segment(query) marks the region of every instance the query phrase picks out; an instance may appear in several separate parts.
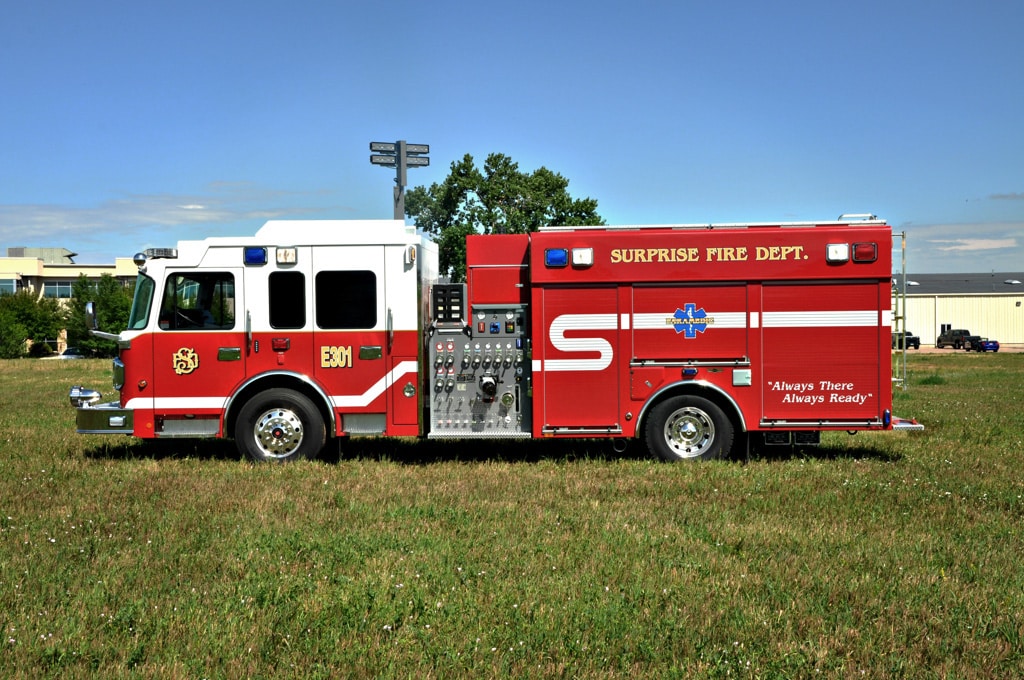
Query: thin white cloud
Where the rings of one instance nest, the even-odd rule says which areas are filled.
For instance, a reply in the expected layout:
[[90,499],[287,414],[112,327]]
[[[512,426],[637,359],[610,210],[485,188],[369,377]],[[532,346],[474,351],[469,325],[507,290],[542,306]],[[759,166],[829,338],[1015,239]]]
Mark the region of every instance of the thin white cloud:
[[964,239],[928,240],[929,243],[936,244],[936,249],[942,251],[972,251],[999,250],[1007,248],[1016,248],[1018,245],[1016,239],[1012,238],[1006,238],[1002,239]]
[[318,216],[325,214],[336,216],[350,208],[323,205],[324,192],[288,192],[264,188],[245,182],[218,182],[208,186],[208,192],[192,194],[132,194],[93,206],[81,206],[54,204],[0,204],[0,242],[5,248],[15,246],[56,245],[70,248],[86,257],[113,260],[112,249],[119,256],[125,243],[133,245],[143,239],[170,243],[182,238],[200,238],[207,232],[201,229],[209,224],[209,233],[230,231],[223,225],[237,225],[250,230],[269,219]]
[[995,200],[1024,200],[1024,192],[1011,192],[1007,193],[1003,193],[993,194],[988,197]]
[[939,273],[997,271],[1020,271],[1024,256],[1024,221],[994,221],[990,222],[908,223],[899,226],[907,232],[907,260],[911,270],[923,273]]
[[[242,195],[228,194],[192,195],[158,194],[136,194],[106,201],[96,206],[89,207],[52,204],[16,204],[0,205],[0,238],[15,233],[27,233],[37,238],[84,229],[138,227],[195,223],[221,223],[295,213],[296,208],[280,206],[282,192],[268,191],[262,197],[256,192],[248,192]],[[252,206],[261,203],[259,209]]]

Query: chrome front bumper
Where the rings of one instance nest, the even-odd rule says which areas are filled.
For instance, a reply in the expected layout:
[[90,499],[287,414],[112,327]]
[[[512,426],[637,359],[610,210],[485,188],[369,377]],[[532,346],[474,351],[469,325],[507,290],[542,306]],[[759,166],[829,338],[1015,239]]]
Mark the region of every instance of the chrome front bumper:
[[71,403],[77,410],[76,416],[77,434],[125,434],[132,435],[134,426],[132,410],[121,408],[120,402],[96,403],[100,397],[100,393],[94,390],[89,390],[76,385],[69,391],[69,399]]

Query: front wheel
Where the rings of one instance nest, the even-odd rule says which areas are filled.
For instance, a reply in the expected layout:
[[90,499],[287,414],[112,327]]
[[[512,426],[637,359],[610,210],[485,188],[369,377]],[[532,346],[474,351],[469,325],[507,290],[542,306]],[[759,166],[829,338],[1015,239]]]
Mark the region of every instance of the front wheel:
[[235,439],[238,450],[256,462],[287,462],[302,458],[314,458],[326,444],[326,432],[323,419],[314,404],[304,395],[288,389],[272,389],[257,395],[244,405],[237,419],[235,429]]
[[733,424],[723,411],[713,402],[705,398],[691,395],[671,397],[653,408],[645,428],[645,437],[650,451],[661,459],[672,462],[682,460],[710,460],[728,457],[731,452],[734,438]]

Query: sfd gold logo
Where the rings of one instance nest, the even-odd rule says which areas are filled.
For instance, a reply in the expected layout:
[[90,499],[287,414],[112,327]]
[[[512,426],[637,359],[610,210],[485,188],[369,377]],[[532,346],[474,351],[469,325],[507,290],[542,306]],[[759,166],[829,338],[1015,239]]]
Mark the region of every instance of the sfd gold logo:
[[198,368],[199,362],[199,358],[193,348],[181,348],[173,355],[173,365],[175,373],[179,375],[189,374]]

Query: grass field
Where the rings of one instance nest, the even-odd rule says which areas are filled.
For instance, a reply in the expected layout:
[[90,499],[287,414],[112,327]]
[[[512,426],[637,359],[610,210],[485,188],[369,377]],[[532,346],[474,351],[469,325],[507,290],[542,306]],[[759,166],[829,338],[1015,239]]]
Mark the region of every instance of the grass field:
[[108,361],[4,361],[0,394],[0,675],[7,677],[579,677],[834,677],[983,678],[1024,676],[1024,472],[1024,354],[974,355],[953,352],[910,357],[908,391],[896,394],[896,413],[925,423],[925,432],[829,434],[819,449],[730,463],[668,465],[646,459],[639,447],[620,455],[600,444],[355,441],[323,462],[257,467],[239,459],[230,442],[150,442],[74,435],[74,413],[65,396],[69,385],[110,386]]

